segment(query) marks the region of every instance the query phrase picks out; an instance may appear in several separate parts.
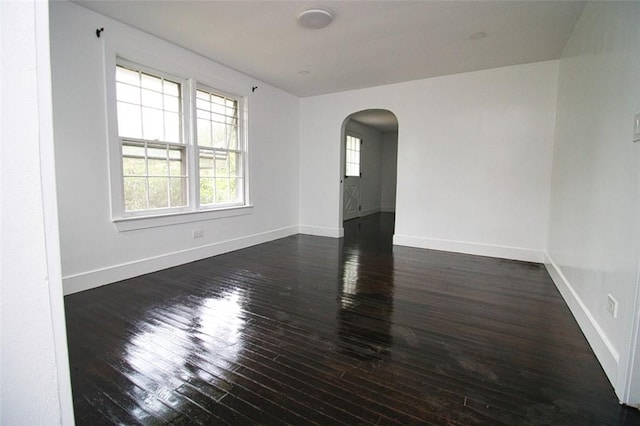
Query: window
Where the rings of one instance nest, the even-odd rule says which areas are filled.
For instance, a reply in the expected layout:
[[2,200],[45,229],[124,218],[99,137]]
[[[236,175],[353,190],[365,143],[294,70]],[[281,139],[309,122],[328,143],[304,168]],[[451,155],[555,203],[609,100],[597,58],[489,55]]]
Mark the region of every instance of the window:
[[246,205],[245,153],[243,139],[242,98],[222,93],[191,80],[174,76],[119,60],[116,65],[115,80],[115,95],[120,156],[122,166],[117,187],[121,187],[121,207],[114,209],[116,218],[162,215],[242,206]]
[[117,66],[116,71],[117,112],[118,116],[118,133],[121,139],[124,206],[125,213],[187,206],[187,187],[186,146],[183,139],[181,104],[181,83],[140,71]]
[[239,148],[238,130],[238,100],[217,94],[208,89],[200,88],[196,91],[197,138],[199,165],[199,196],[201,205],[229,204],[234,205],[242,202],[243,177],[242,172],[242,152]]
[[362,141],[361,139],[347,134],[346,139],[345,172],[345,176],[360,176],[360,149]]

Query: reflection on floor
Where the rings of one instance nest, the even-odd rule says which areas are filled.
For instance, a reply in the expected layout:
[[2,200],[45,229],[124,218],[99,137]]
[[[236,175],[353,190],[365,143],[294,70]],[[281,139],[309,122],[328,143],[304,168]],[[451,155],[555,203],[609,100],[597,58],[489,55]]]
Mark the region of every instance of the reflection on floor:
[[542,265],[393,246],[393,214],[378,214],[346,222],[344,240],[298,235],[66,297],[67,322],[76,420],[79,425],[120,424],[296,424],[572,425],[640,425],[640,413],[620,405],[573,318]]

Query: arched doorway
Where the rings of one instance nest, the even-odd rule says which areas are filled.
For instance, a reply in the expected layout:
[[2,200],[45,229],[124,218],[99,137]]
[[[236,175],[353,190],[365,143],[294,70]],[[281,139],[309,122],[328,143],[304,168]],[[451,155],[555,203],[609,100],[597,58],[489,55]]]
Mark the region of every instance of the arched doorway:
[[350,220],[382,212],[395,212],[395,204],[397,176],[398,120],[394,113],[385,109],[368,109],[353,113],[346,117],[342,124],[341,141],[341,167],[340,172],[341,180],[340,215],[341,223]]

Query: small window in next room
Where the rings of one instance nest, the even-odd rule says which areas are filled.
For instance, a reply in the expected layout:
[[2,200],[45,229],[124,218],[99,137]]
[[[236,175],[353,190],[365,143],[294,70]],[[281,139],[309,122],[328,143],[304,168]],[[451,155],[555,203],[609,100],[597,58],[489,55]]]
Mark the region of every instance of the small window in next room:
[[360,176],[360,149],[362,141],[361,139],[347,134],[346,139],[345,172],[345,176]]

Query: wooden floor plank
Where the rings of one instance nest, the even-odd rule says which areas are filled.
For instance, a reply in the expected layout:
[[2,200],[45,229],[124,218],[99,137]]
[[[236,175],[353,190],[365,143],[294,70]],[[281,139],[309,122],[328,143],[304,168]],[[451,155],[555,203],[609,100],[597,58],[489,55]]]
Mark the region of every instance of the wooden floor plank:
[[344,240],[297,235],[65,297],[74,404],[77,425],[122,424],[307,424],[560,425],[639,425],[639,411],[619,405],[608,381],[543,265],[516,261],[392,246],[393,214],[382,213],[346,222]]

